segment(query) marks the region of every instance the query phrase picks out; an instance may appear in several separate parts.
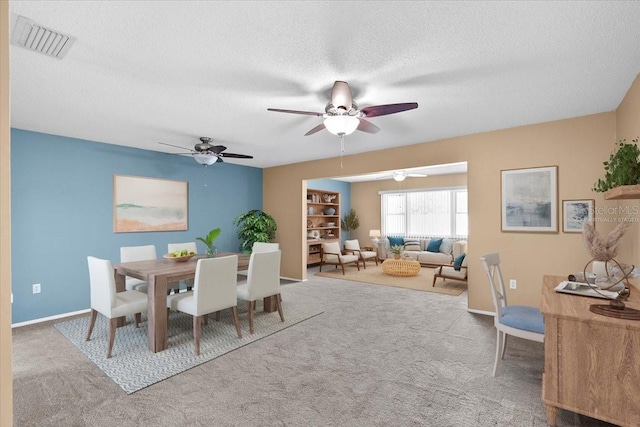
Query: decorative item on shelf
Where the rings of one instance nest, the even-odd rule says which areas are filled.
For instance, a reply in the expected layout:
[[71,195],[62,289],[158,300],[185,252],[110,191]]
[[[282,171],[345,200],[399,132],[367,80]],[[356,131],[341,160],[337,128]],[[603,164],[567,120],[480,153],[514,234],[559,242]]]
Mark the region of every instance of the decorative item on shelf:
[[313,226],[313,221],[309,220],[307,220],[307,227],[310,228]]
[[308,209],[308,215],[315,215],[315,208],[313,206],[309,206]]
[[380,230],[376,229],[372,229],[371,231],[370,229],[369,236],[373,239],[371,241],[373,246],[376,247],[378,246],[379,242],[379,238],[381,237],[381,233]]
[[217,250],[214,244],[215,241],[221,232],[221,228],[212,229],[205,237],[197,237],[196,239],[204,243],[206,247],[206,253],[207,257],[215,257]]
[[401,252],[403,251],[404,247],[403,245],[394,245],[390,247],[390,251],[394,254],[394,259],[400,259],[401,257]]
[[594,284],[587,282],[592,289],[602,296],[610,300],[610,304],[606,305],[598,304],[593,304],[588,308],[594,313],[606,316],[631,320],[640,320],[640,311],[626,307],[624,302],[630,294],[630,285],[628,279],[634,272],[635,268],[633,265],[626,265],[618,263],[615,258],[620,241],[630,224],[625,221],[618,224],[605,238],[601,238],[597,232],[593,221],[585,221],[583,225],[583,236],[586,247],[592,257],[585,266],[583,272],[583,277],[588,277],[587,269],[590,265],[600,262],[604,263],[604,274],[597,275]]
[[310,230],[309,232],[308,230],[307,237],[309,239],[319,239],[320,237],[320,232],[317,230]]
[[341,221],[341,229],[347,232],[350,240],[351,238],[351,231],[359,228],[359,219],[354,209],[351,209],[346,213]]
[[638,146],[639,138],[632,140],[632,144],[623,139],[616,142],[616,149],[611,153],[608,161],[603,162],[605,171],[605,175],[604,179],[599,179],[593,186],[592,191],[599,192],[606,192],[620,186],[633,185],[640,184],[640,149]]
[[333,200],[338,196],[336,195],[324,194],[323,197],[324,202],[327,203],[333,203]]
[[243,214],[239,215],[232,221],[237,227],[237,237],[241,240],[240,251],[246,254],[251,254],[254,242],[262,242],[266,243],[270,242],[275,238],[277,227],[275,219],[268,214],[260,210],[255,209]]
[[331,207],[328,207],[324,209],[324,214],[327,215],[334,215],[336,211],[335,209]]

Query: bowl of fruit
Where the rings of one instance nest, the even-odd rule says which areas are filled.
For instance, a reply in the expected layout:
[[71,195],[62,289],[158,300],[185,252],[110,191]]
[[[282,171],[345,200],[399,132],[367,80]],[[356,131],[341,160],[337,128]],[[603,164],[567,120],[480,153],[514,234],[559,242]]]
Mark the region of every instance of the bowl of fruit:
[[179,262],[183,262],[187,261],[191,258],[197,254],[193,251],[189,251],[185,249],[177,251],[175,251],[164,255],[163,257],[169,259]]

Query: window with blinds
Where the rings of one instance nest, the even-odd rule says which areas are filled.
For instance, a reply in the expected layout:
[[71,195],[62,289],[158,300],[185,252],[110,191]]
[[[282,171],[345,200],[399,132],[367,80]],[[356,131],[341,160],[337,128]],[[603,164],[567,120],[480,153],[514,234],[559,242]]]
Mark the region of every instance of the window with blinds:
[[467,237],[468,230],[467,188],[447,188],[445,189],[417,190],[408,190],[400,192],[380,192],[381,198],[381,216],[382,220],[381,229],[383,235],[387,236],[426,237],[434,236],[443,237]]

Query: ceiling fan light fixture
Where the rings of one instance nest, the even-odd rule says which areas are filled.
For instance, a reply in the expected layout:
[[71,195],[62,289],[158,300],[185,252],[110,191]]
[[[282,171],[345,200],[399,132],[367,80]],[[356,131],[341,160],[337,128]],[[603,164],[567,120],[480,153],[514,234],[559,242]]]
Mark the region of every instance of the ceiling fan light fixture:
[[211,165],[217,162],[218,158],[216,155],[201,153],[196,153],[198,154],[193,154],[193,157],[199,164],[204,165]]
[[324,119],[324,124],[327,130],[331,133],[338,136],[345,135],[349,135],[354,132],[357,128],[360,122],[358,118],[353,116],[345,115],[339,115],[337,116],[330,116]]
[[397,171],[393,173],[393,179],[398,182],[400,182],[404,181],[406,177],[406,173],[403,171]]

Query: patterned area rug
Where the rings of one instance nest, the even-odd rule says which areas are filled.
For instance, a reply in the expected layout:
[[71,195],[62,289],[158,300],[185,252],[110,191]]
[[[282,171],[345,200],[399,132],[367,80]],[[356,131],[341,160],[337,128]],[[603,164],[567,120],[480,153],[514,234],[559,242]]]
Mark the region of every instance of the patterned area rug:
[[355,265],[347,265],[345,268],[345,275],[342,274],[342,269],[331,266],[324,267],[325,271],[315,273],[316,276],[329,277],[336,279],[348,280],[373,284],[397,287],[445,294],[457,296],[463,293],[467,288],[467,283],[448,279],[446,281],[440,278],[436,282],[435,287],[432,286],[434,270],[433,268],[422,267],[418,275],[410,277],[397,277],[388,275],[382,271],[381,265],[367,265],[366,270],[361,267],[359,272]]
[[87,316],[53,325],[60,332],[108,376],[128,394],[132,393],[208,361],[318,315],[323,312],[304,312],[288,306],[283,300],[283,309],[285,322],[281,322],[278,312],[266,313],[262,310],[262,301],[258,301],[254,318],[254,335],[249,334],[248,319],[244,301],[238,308],[243,338],[238,338],[231,319],[230,310],[223,310],[219,323],[211,316],[208,325],[203,325],[201,340],[201,356],[195,356],[191,315],[175,312],[170,313],[168,336],[168,349],[158,353],[153,353],[147,349],[147,336],[146,319],[144,315],[140,328],[136,328],[131,315],[127,319],[127,324],[117,330],[111,359],[105,359],[108,342],[108,320],[103,316],[99,315],[90,341],[85,341],[90,316]]

